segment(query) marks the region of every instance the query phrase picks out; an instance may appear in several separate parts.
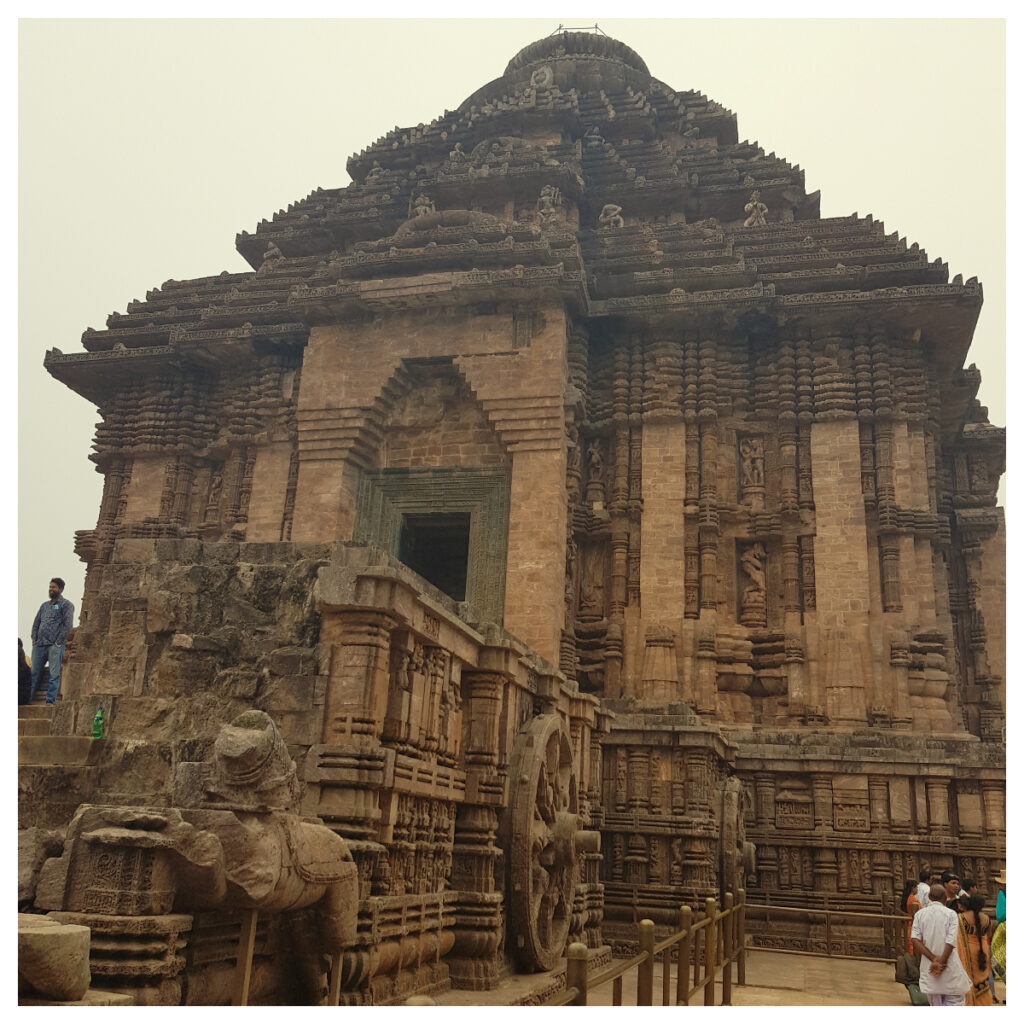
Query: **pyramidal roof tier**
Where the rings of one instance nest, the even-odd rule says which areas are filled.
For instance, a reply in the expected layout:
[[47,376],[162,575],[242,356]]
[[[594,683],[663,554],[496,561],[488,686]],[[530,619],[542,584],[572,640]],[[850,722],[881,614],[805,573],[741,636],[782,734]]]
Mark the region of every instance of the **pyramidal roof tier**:
[[867,317],[883,317],[891,328],[923,342],[950,400],[943,412],[948,429],[958,430],[977,385],[962,368],[983,298],[977,279],[948,281],[947,266],[867,216],[820,218],[819,193],[806,193],[802,169],[738,137],[735,115],[697,91],[676,91],[651,76],[643,59],[624,43],[593,32],[560,32],[522,48],[496,79],[426,125],[395,129],[348,160],[349,186],[318,189],[236,238],[236,247],[254,271],[165,284],[107,320],[107,329],[83,334],[87,355],[47,354],[51,373],[94,401],[104,388],[104,362],[117,358],[121,373],[148,374],[164,358],[237,359],[256,347],[303,346],[310,325],[355,311],[524,297],[530,289],[561,295],[576,316],[591,318],[645,317],[650,323],[698,323],[706,317],[731,317],[734,323],[863,323]]

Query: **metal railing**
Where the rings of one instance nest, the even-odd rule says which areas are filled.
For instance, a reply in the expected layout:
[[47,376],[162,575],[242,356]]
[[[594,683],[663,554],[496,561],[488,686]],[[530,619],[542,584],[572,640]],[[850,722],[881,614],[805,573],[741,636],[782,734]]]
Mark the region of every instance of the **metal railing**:
[[[703,990],[704,1006],[714,1006],[715,984],[720,970],[722,974],[722,1005],[731,1005],[733,965],[736,964],[737,984],[745,984],[745,893],[741,888],[734,899],[732,892],[725,895],[722,910],[718,910],[714,899],[706,899],[702,918],[694,922],[690,906],[680,906],[679,930],[659,942],[655,941],[655,924],[647,918],[639,922],[639,954],[589,974],[587,962],[588,950],[583,943],[572,943],[567,950],[566,989],[545,1005],[587,1005],[589,993],[612,981],[612,1006],[622,1006],[623,977],[636,968],[636,1006],[654,1006],[654,970],[657,957],[662,961],[661,1006],[688,1005],[691,998]],[[675,1003],[672,1002],[672,963],[676,966]]]
[[[825,952],[769,946],[751,945],[748,949],[764,952],[788,953],[805,956],[892,963],[902,950],[902,943],[905,939],[907,925],[911,919],[905,914],[855,911],[829,907],[827,897],[824,907],[787,906],[773,903],[747,903],[747,910],[765,913],[763,923],[769,925],[774,914],[806,916],[810,925],[816,924],[815,918],[823,918]],[[885,956],[871,956],[834,952],[832,940],[832,921],[835,917],[864,923],[871,922],[878,924],[881,929],[881,943],[886,952]]]

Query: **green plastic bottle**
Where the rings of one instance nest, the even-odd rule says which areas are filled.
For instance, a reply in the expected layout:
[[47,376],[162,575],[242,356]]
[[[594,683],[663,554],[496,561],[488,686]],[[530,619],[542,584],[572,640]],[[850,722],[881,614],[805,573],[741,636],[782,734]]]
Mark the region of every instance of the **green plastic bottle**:
[[100,705],[93,719],[92,732],[92,738],[102,738],[104,730],[104,718],[102,705]]

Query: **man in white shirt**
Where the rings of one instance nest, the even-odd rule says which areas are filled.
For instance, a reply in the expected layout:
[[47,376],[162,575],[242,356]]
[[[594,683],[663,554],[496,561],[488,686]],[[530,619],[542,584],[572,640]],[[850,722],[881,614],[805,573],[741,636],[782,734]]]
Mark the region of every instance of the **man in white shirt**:
[[914,951],[921,959],[919,987],[932,1006],[962,1006],[965,1002],[965,994],[971,987],[971,983],[956,952],[958,921],[956,912],[945,906],[946,894],[942,885],[936,884],[931,887],[928,905],[917,912],[913,919],[911,937]]
[[919,874],[919,883],[917,887],[916,895],[918,902],[922,908],[928,905],[931,874],[930,870],[922,870]]

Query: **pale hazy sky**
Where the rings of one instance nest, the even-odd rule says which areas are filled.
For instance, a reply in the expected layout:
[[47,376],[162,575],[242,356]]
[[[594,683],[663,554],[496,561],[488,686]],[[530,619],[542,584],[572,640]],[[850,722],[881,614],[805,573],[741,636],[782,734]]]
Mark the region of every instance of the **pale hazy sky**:
[[[157,21],[21,21],[19,44],[19,544],[18,631],[25,640],[51,575],[67,579],[66,595],[80,608],[84,568],[73,553],[73,531],[95,527],[102,482],[88,458],[97,416],[93,407],[43,372],[44,350],[81,351],[80,333],[165,281],[250,269],[234,250],[234,236],[315,189],[347,185],[346,158],[394,127],[429,122],[499,75],[514,52],[559,26],[594,23],[554,13],[550,18],[509,20]],[[868,214],[949,265],[949,274],[979,277],[986,297],[969,360],[982,370],[981,398],[995,424],[1005,424],[1005,147],[1004,25],[1001,21],[857,20],[630,20],[598,17],[600,27],[641,54],[653,75],[677,90],[698,89],[737,114],[740,135],[804,168],[808,193],[820,188],[822,216]]]

